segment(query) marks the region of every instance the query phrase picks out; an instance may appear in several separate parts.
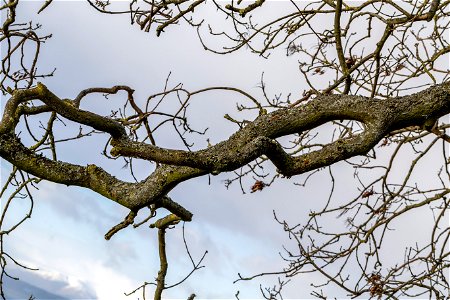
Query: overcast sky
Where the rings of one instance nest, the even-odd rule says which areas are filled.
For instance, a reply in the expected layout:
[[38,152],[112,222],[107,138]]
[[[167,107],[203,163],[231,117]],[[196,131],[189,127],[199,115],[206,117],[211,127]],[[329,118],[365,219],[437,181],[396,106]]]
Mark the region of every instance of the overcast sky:
[[[145,33],[129,25],[129,16],[108,16],[97,13],[87,3],[81,2],[55,2],[38,17],[36,12],[42,3],[21,2],[18,18],[25,21],[31,19],[42,24],[44,32],[53,33],[53,38],[43,45],[40,67],[43,71],[58,68],[54,77],[45,79],[44,83],[61,98],[72,98],[82,89],[95,86],[108,87],[119,84],[127,84],[136,90],[136,98],[141,100],[152,93],[160,91],[170,71],[172,85],[181,82],[188,88],[193,90],[214,85],[224,85],[242,88],[260,97],[259,81],[263,71],[270,92],[299,95],[303,90],[296,58],[284,58],[283,51],[266,60],[246,51],[226,56],[218,56],[205,51],[197,40],[195,31],[187,27],[173,28],[157,39],[153,33]],[[40,269],[32,274],[16,271],[28,282],[68,298],[125,299],[137,299],[139,295],[124,297],[124,292],[129,292],[145,281],[153,281],[159,268],[155,231],[145,226],[134,230],[129,228],[118,233],[109,241],[104,240],[103,235],[126,216],[127,210],[88,190],[42,182],[34,195],[36,200],[32,218],[7,238],[7,247],[20,261]],[[186,225],[186,234],[193,256],[198,259],[206,249],[209,253],[204,262],[205,268],[198,271],[186,282],[180,286],[165,292],[166,298],[185,298],[195,292],[199,298],[232,298],[239,289],[241,298],[260,298],[259,284],[270,285],[276,282],[276,276],[233,284],[238,272],[244,275],[280,270],[285,264],[279,257],[283,244],[293,246],[281,227],[273,219],[273,209],[282,218],[297,223],[306,218],[308,212],[326,201],[331,184],[326,171],[313,178],[305,188],[294,186],[291,182],[305,180],[301,175],[291,180],[279,180],[269,188],[257,193],[249,193],[253,179],[244,180],[245,195],[236,184],[227,190],[223,182],[229,175],[211,176],[211,184],[206,176],[181,184],[169,194],[195,214],[193,221]],[[193,99],[189,116],[197,129],[210,128],[207,136],[196,138],[197,148],[205,147],[208,136],[214,144],[228,137],[236,128],[223,119],[225,113],[235,113],[236,95],[212,94]],[[94,137],[82,142],[67,143],[59,158],[80,164],[96,163],[120,177],[131,179],[121,168],[123,164],[110,162],[100,156],[104,139]],[[175,282],[191,270],[181,237],[181,225],[168,233],[169,270],[167,279],[168,283]],[[318,275],[303,275],[286,288],[285,298],[308,298],[311,291],[310,282]],[[338,174],[336,192],[339,197],[352,197],[357,190],[348,189],[347,179],[352,179],[352,170],[338,164],[332,169]],[[108,113],[109,107],[101,96],[90,99],[83,108]],[[159,135],[157,140],[162,146],[181,147],[171,135]],[[15,209],[16,216],[20,216],[28,207],[27,201],[17,201]],[[7,176],[11,167],[2,161],[2,180]],[[146,166],[136,169],[139,176],[145,176]],[[69,126],[64,129],[75,134],[79,128],[75,126]],[[331,296],[342,297],[346,296],[330,288]],[[272,9],[283,10],[282,3],[272,4]]]
[[[295,59],[289,64],[263,59],[244,51],[238,55],[219,56],[206,52],[197,40],[195,31],[187,27],[156,38],[152,33],[144,33],[129,25],[128,16],[114,17],[98,14],[84,2],[55,2],[39,16],[35,14],[41,3],[21,2],[18,18],[25,21],[31,19],[43,25],[43,32],[52,33],[53,37],[42,48],[40,67],[42,71],[57,69],[55,76],[44,81],[59,97],[73,97],[81,90],[88,87],[126,84],[136,89],[137,98],[160,91],[168,74],[172,72],[172,84],[182,82],[192,90],[213,85],[237,86],[257,95],[260,75],[265,71],[270,91],[299,92],[297,65]],[[75,290],[99,299],[118,299],[145,281],[152,281],[159,268],[155,236],[156,232],[144,227],[136,230],[128,229],[114,236],[111,241],[105,241],[102,236],[128,213],[125,209],[87,190],[44,182],[35,193],[36,203],[32,219],[19,229],[7,242],[7,247],[22,261],[40,268],[39,276],[47,279],[47,287],[39,280],[39,286],[72,298]],[[204,263],[206,267],[198,272],[186,283],[164,294],[168,297],[185,298],[193,292],[202,298],[232,298],[238,289],[242,297],[260,297],[258,281],[232,285],[239,272],[250,275],[258,271],[278,270],[283,264],[278,255],[286,236],[273,219],[271,210],[276,209],[280,215],[296,215],[293,205],[299,202],[277,188],[250,195],[251,178],[246,183],[247,194],[243,196],[237,184],[226,191],[223,180],[228,176],[213,177],[209,186],[207,177],[195,179],[174,189],[170,195],[194,213],[194,221],[186,225],[187,239],[194,257],[199,258],[205,250],[209,251]],[[195,99],[191,108],[192,125],[198,128],[211,128],[208,132],[211,142],[217,142],[229,136],[235,128],[223,119],[224,112],[235,113],[236,95],[212,95]],[[181,278],[189,271],[189,259],[184,253],[180,227],[168,233],[169,265],[168,283]],[[98,155],[102,150],[100,143],[88,139],[82,143],[69,143],[59,158],[86,165],[93,150],[100,161],[93,161],[106,169],[122,172],[119,166],[110,164]],[[85,104],[99,110],[106,106],[102,97],[96,97],[95,102]],[[172,136],[160,136],[159,142],[164,146],[174,146]],[[7,176],[9,167],[2,161],[2,177]],[[293,185],[279,182],[287,189],[292,189]],[[206,147],[206,136],[202,143],[198,147]],[[64,288],[58,284],[62,281],[68,282]],[[77,126],[65,130],[77,131]],[[25,202],[21,208],[28,208]],[[35,277],[27,276],[29,281]]]

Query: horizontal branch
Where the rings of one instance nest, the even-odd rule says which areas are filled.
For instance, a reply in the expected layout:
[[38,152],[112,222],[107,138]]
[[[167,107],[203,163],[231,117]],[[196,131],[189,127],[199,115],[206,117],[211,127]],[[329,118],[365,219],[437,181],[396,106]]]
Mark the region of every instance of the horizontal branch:
[[[132,210],[136,210],[154,203],[164,196],[179,183],[188,179],[206,174],[207,172],[201,170],[188,167],[177,167],[165,165],[158,168],[148,177],[144,181],[137,183],[132,183],[121,181],[108,173],[98,166],[94,165],[81,166],[64,162],[51,160],[41,155],[34,153],[23,145],[18,138],[13,135],[4,134],[0,136],[1,145],[0,148],[0,156],[22,170],[38,177],[52,182],[83,187],[90,189]],[[186,211],[181,207],[177,207],[168,201],[164,200],[159,203],[160,206],[166,208],[172,212],[177,213],[188,218]]]
[[[269,114],[263,114],[234,134],[227,140],[203,150],[193,152],[178,150],[167,149],[144,143],[132,141],[127,138],[112,139],[111,155],[118,156],[133,157],[172,165],[193,167],[202,169],[214,174],[226,171],[232,171],[252,161],[262,155],[267,155],[285,176],[299,174],[318,168],[355,156],[365,154],[379,142],[388,132],[409,126],[421,125],[430,120],[434,120],[450,112],[449,90],[449,83],[444,83],[415,94],[407,96],[382,100],[350,95],[322,95],[303,106],[281,109]],[[351,138],[339,140],[326,146],[319,150],[296,157],[290,157],[274,139],[287,135],[312,129],[331,121],[347,119],[363,122],[366,128],[364,132]]]
[[[20,169],[40,178],[62,184],[86,187],[134,211],[154,203],[161,207],[165,207],[185,220],[191,220],[192,214],[174,202],[164,198],[170,190],[183,181],[210,173],[216,174],[237,169],[263,155],[267,156],[275,165],[281,174],[288,176],[300,174],[359,155],[364,155],[378,143],[385,135],[394,130],[410,126],[420,125],[450,113],[450,83],[443,83],[418,93],[407,96],[382,100],[348,95],[321,95],[302,106],[280,109],[271,113],[261,115],[234,134],[227,140],[205,149],[194,152],[166,149],[143,143],[132,141],[126,136],[124,127],[114,120],[77,108],[71,100],[61,100],[41,84],[32,89],[15,92],[6,104],[5,112],[0,124],[0,156]],[[46,104],[44,111],[52,110],[60,115],[77,123],[87,125],[111,135],[112,154],[155,161],[162,164],[142,182],[132,183],[121,181],[95,165],[81,166],[59,161],[54,161],[35,153],[23,145],[12,131],[26,102],[34,99],[39,100]],[[276,138],[315,128],[331,120],[348,119],[362,122],[366,128],[363,132],[346,139],[339,139],[318,150],[297,156],[291,156],[277,143]]]

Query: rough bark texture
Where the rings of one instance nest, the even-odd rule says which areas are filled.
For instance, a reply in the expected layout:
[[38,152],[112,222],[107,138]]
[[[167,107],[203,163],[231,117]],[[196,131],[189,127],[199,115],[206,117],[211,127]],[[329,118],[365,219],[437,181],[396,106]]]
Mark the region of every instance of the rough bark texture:
[[[195,263],[183,235],[184,244],[193,270],[177,283],[166,285],[167,263],[165,232],[181,221],[191,221],[193,214],[167,195],[175,186],[194,177],[230,171],[226,186],[238,181],[243,192],[250,174],[255,181],[250,192],[262,191],[280,178],[306,173],[302,185],[320,169],[327,169],[331,186],[327,202],[320,209],[320,199],[309,207],[301,206],[305,214],[293,222],[276,218],[295,246],[281,255],[287,267],[270,275],[282,275],[273,287],[260,290],[266,299],[282,299],[281,290],[294,276],[307,274],[311,281],[311,295],[326,300],[328,285],[338,286],[348,297],[384,298],[425,297],[443,299],[448,295],[449,285],[447,278],[450,265],[448,213],[450,206],[450,162],[448,150],[450,124],[441,117],[450,114],[450,86],[448,64],[450,22],[448,16],[450,1],[395,1],[391,0],[349,1],[234,1],[179,0],[133,1],[88,1],[91,7],[104,14],[129,14],[131,23],[146,31],[154,30],[157,36],[171,32],[186,35],[175,28],[193,27],[205,52],[225,55],[245,49],[264,58],[274,57],[280,68],[289,65],[278,62],[280,50],[290,57],[289,66],[300,72],[300,80],[286,89],[279,82],[292,83],[289,68],[269,71],[278,78],[273,85],[261,75],[259,98],[234,86],[209,86],[193,91],[167,78],[163,89],[144,100],[135,101],[133,88],[127,86],[93,87],[83,90],[74,99],[65,99],[37,81],[53,75],[47,67],[53,63],[49,57],[42,63],[40,57],[41,47],[52,35],[45,35],[36,20],[16,19],[20,0],[5,0],[0,7],[4,19],[0,28],[1,57],[0,90],[5,97],[4,112],[0,122],[0,157],[11,164],[11,172],[0,191],[3,211],[0,217],[0,298],[6,299],[2,284],[8,262],[27,269],[4,250],[4,239],[29,217],[33,209],[32,186],[42,180],[87,188],[129,209],[128,215],[105,235],[106,240],[130,225],[137,228],[156,216],[161,207],[173,213],[149,225],[158,229],[160,270],[154,283],[145,283],[128,295],[141,291],[145,300],[147,285],[156,285],[154,299],[161,299],[163,291],[181,284],[198,269],[206,254]],[[239,130],[222,142],[211,146],[208,133],[190,127],[191,99],[213,91],[239,95],[236,120],[226,113],[224,119],[239,126]],[[122,181],[99,166],[98,157],[83,155],[82,166],[61,158],[67,142],[82,142],[97,134],[109,138],[101,154],[124,164],[133,182]],[[126,61],[133,73],[141,76],[170,71],[160,64],[177,56],[181,68],[188,67],[181,52],[179,36],[175,36],[176,47],[165,53],[149,51],[146,56]],[[90,96],[120,94],[126,96],[119,104],[108,102],[108,116],[83,109],[81,105]],[[335,177],[330,165],[357,156],[363,157],[346,161],[353,171],[353,192],[344,193],[334,187],[344,182]],[[405,243],[404,259],[391,263],[393,255],[386,247],[392,238],[414,235],[414,246]],[[404,220],[418,215],[422,209],[432,213],[433,221],[421,219],[420,231],[429,233],[424,244]],[[9,208],[15,199],[29,199],[29,212],[19,220]],[[136,179],[134,167],[143,160],[154,162],[140,182]],[[243,77],[240,72],[246,65],[233,65],[230,72],[220,72],[215,75],[230,74],[231,84]],[[185,150],[161,148],[161,140],[169,135],[171,144],[178,142]],[[195,151],[190,143],[206,137],[208,148]],[[79,132],[60,130],[67,119],[79,126]],[[195,85],[208,83],[193,68],[189,74],[195,77]],[[139,209],[149,207],[147,218],[137,222]],[[133,50],[142,46],[138,41],[125,39]],[[129,77],[124,68],[115,80],[119,82]],[[237,281],[250,280],[268,273],[246,277],[239,274]],[[243,120],[247,113],[259,112],[253,121]],[[18,220],[11,228],[7,219],[12,214]],[[38,13],[45,11],[54,0],[47,0]],[[120,57],[129,58],[135,51],[127,51]],[[152,63],[149,70],[139,59]],[[265,167],[271,163],[277,168],[277,172]],[[314,272],[326,280],[318,283]],[[92,75],[88,67],[83,74]],[[89,149],[89,154],[102,151]],[[151,47],[159,48],[156,40]],[[64,84],[73,82],[65,77]]]
[[[76,100],[60,99],[40,83],[34,88],[14,92],[7,102],[0,128],[0,156],[20,169],[43,179],[63,184],[88,188],[132,210],[137,210],[161,200],[176,185],[193,177],[235,170],[263,155],[267,156],[284,176],[291,176],[300,174],[356,156],[365,154],[391,131],[410,126],[422,125],[450,113],[450,83],[443,83],[409,96],[379,100],[359,96],[343,95],[322,95],[301,106],[282,109],[266,114],[261,115],[226,140],[206,149],[194,152],[159,148],[149,144],[131,141],[120,123],[112,119],[79,109]],[[122,182],[95,165],[80,166],[60,161],[55,161],[34,153],[23,145],[20,140],[14,133],[14,129],[22,114],[32,109],[26,105],[28,100],[41,100],[44,104],[41,110],[53,111],[70,120],[110,134],[113,155],[133,157],[163,163],[142,182],[136,183]],[[313,152],[296,156],[288,155],[278,143],[276,138],[314,128],[331,121],[341,119],[355,120],[364,123],[365,129],[362,133],[343,139],[339,139]],[[177,208],[170,208],[177,213]]]

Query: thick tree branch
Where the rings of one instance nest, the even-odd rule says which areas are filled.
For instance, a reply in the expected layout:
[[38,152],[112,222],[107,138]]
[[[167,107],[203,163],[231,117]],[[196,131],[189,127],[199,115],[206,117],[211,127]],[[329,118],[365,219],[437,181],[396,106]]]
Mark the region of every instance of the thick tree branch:
[[[24,171],[43,179],[58,183],[83,187],[88,188],[132,210],[136,210],[154,203],[164,196],[174,187],[179,183],[188,179],[206,174],[207,172],[201,170],[188,167],[177,167],[165,165],[159,168],[142,182],[136,183],[130,183],[119,180],[102,169],[94,165],[89,165],[85,167],[64,162],[56,161],[51,160],[43,156],[36,154],[24,146],[17,137],[10,134],[5,134],[0,136],[1,145],[0,148],[0,156]],[[176,207],[166,201],[162,201],[160,205],[164,208],[167,203],[169,211],[178,212]],[[185,211],[180,214],[186,215]]]
[[79,95],[75,101],[65,100],[60,99],[50,91],[42,84],[38,82],[36,89],[37,92],[36,99],[40,100],[49,106],[60,115],[68,119],[78,123],[93,127],[95,129],[100,131],[109,133],[113,137],[118,137],[125,136],[126,134],[125,130],[121,124],[109,118],[98,115],[88,111],[81,110],[76,107],[79,103],[82,97]]
[[[410,96],[381,100],[349,95],[322,95],[305,105],[298,107],[279,110],[269,114],[259,116],[256,120],[240,130],[225,141],[206,149],[195,152],[165,149],[155,146],[125,139],[114,139],[111,144],[114,148],[110,151],[114,155],[129,156],[174,165],[195,167],[206,170],[211,173],[230,171],[246,164],[264,154],[273,157],[273,161],[279,161],[280,172],[291,175],[298,174],[320,167],[326,166],[341,160],[366,153],[388,132],[404,127],[423,124],[427,120],[439,117],[449,113],[449,84],[445,83]],[[294,158],[288,158],[286,153],[273,140],[282,136],[311,129],[331,121],[340,119],[349,119],[363,122],[366,126],[366,131],[350,139],[337,141],[317,151]],[[291,165],[289,170],[281,165],[289,165],[294,160],[302,165],[307,161],[314,161],[314,165],[308,168],[298,167],[298,171],[294,172]]]
[[[388,132],[408,126],[421,125],[428,120],[434,120],[450,112],[450,92],[449,83],[443,83],[418,93],[403,97],[381,100],[349,95],[322,95],[302,106],[277,110],[273,113],[262,115],[231,136],[228,140],[203,150],[193,152],[165,149],[147,144],[129,140],[122,125],[111,119],[76,108],[70,100],[61,100],[41,84],[33,89],[18,92],[8,101],[0,127],[1,139],[0,155],[19,168],[40,178],[63,184],[80,186],[88,188],[131,209],[138,209],[160,201],[162,207],[165,203],[169,210],[189,220],[192,215],[170,202],[161,200],[173,187],[186,180],[209,173],[216,174],[237,169],[263,155],[268,156],[278,168],[280,173],[289,176],[299,174],[332,164],[351,157],[365,154],[377,144]],[[85,167],[52,160],[36,154],[27,148],[10,132],[16,123],[20,104],[32,99],[39,99],[54,111],[71,120],[108,133],[112,136],[113,154],[156,161],[163,164],[142,182],[136,183],[128,183],[117,179],[95,165]],[[313,152],[294,157],[287,154],[275,140],[283,136],[311,129],[336,119],[349,119],[364,122],[366,129],[362,133],[346,139],[340,139]]]
[[[37,34],[40,27],[36,22],[16,23],[17,0],[7,0],[0,8],[5,18],[0,30],[2,49],[0,90],[8,97],[0,123],[0,157],[15,166],[0,195],[12,190],[0,220],[0,238],[1,280],[9,274],[4,270],[8,260],[24,268],[3,249],[3,239],[32,215],[33,199],[29,187],[43,179],[62,184],[85,187],[130,209],[128,216],[105,235],[106,239],[133,223],[140,208],[149,207],[151,215],[133,227],[146,223],[162,207],[172,213],[150,225],[158,229],[160,262],[160,271],[155,282],[141,285],[144,299],[147,284],[156,284],[155,299],[161,299],[163,291],[184,282],[199,266],[205,255],[195,264],[186,246],[194,270],[173,286],[165,284],[168,267],[165,245],[165,231],[182,220],[191,221],[193,214],[168,196],[172,188],[193,177],[236,170],[232,182],[252,173],[256,176],[252,192],[271,185],[280,174],[288,177],[323,168],[359,155],[367,155],[362,159],[346,161],[353,167],[359,193],[350,201],[333,194],[337,183],[330,167],[331,190],[327,203],[318,211],[313,211],[297,225],[291,227],[284,221],[280,223],[297,245],[298,254],[290,252],[284,258],[289,266],[276,274],[290,276],[317,271],[323,275],[327,284],[335,284],[352,297],[408,297],[428,295],[443,298],[449,285],[444,273],[449,264],[448,242],[450,229],[444,220],[450,204],[447,198],[450,175],[448,152],[449,126],[439,118],[450,113],[450,83],[443,83],[404,97],[397,96],[408,91],[421,89],[429,84],[448,81],[448,70],[441,63],[450,50],[447,39],[449,24],[446,12],[450,2],[437,0],[396,2],[392,0],[363,1],[350,6],[343,0],[328,0],[304,3],[289,1],[292,11],[288,12],[265,0],[213,2],[213,6],[230,24],[229,28],[208,23],[209,13],[198,12],[205,0],[128,1],[127,8],[108,1],[87,1],[99,12],[111,14],[129,14],[131,21],[147,32],[153,25],[158,36],[168,28],[184,22],[195,28],[205,50],[225,54],[245,48],[266,58],[277,48],[286,50],[288,56],[297,56],[307,87],[297,101],[282,95],[269,95],[261,78],[262,101],[236,88],[212,87],[189,92],[180,84],[170,88],[167,80],[163,92],[150,96],[144,104],[133,99],[134,90],[127,86],[97,87],[83,90],[72,100],[59,97],[36,80],[53,74],[37,74],[41,44],[50,37]],[[239,125],[239,130],[222,142],[198,151],[187,151],[156,147],[161,129],[169,123],[188,150],[192,150],[188,134],[195,132],[188,124],[187,109],[193,96],[210,90],[236,91],[254,103],[250,106],[238,105],[238,110],[260,111],[254,121],[241,121],[225,115],[226,119]],[[382,244],[398,217],[427,207],[433,212],[434,220],[428,244],[424,248],[410,247],[403,263],[391,267],[382,264]],[[95,133],[109,137],[102,154],[108,158],[122,157],[136,182],[121,181],[88,160],[81,165],[58,161],[59,143],[82,138]],[[81,101],[92,94],[116,94],[124,91],[128,97],[120,109],[112,111],[112,118],[81,109]],[[14,198],[30,197],[30,211],[12,227],[4,228],[8,209]],[[426,154],[440,165],[435,180],[422,181],[413,173]],[[155,169],[140,183],[134,174],[136,158],[154,162]],[[401,164],[415,155],[403,179],[397,183],[398,172],[394,162],[402,154]],[[80,128],[77,136],[67,136],[57,125],[71,119]],[[279,279],[279,287],[261,289],[263,296],[271,299],[280,296],[285,281]],[[345,229],[337,223],[320,221],[326,215],[345,218]],[[323,124],[328,128],[331,122],[334,130],[330,142],[325,142]],[[377,151],[376,144],[394,148],[386,164],[383,157],[389,149]],[[275,175],[264,169],[267,162],[272,162],[279,171]],[[434,152],[438,141],[442,141],[442,154],[439,159]],[[373,180],[359,170],[377,169]],[[321,290],[312,294],[325,299],[321,285],[313,285]],[[208,44],[205,34],[217,39],[218,43]],[[290,145],[278,143],[281,137],[289,138]],[[175,98],[177,106],[161,104]],[[46,0],[38,14],[54,1]],[[261,8],[276,8],[267,16]],[[330,21],[327,26],[320,26],[326,19]],[[241,279],[247,280],[266,274],[262,274]],[[0,297],[5,297],[0,283]],[[375,159],[381,151],[383,159]],[[84,126],[92,127],[87,134]]]

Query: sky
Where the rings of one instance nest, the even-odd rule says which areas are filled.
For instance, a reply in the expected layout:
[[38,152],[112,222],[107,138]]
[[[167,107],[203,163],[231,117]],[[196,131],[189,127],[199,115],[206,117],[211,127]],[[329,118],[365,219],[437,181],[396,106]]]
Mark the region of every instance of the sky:
[[[55,76],[42,81],[58,96],[71,98],[84,88],[96,86],[107,87],[119,84],[129,85],[136,90],[136,99],[141,99],[162,89],[170,71],[172,85],[182,81],[184,86],[193,90],[214,85],[235,86],[260,96],[259,82],[262,72],[268,84],[268,92],[300,95],[303,89],[296,59],[284,57],[284,53],[275,53],[267,60],[245,51],[225,56],[218,56],[205,51],[197,39],[195,31],[187,27],[172,29],[158,38],[152,33],[145,33],[129,25],[129,16],[110,16],[98,14],[85,2],[55,2],[39,15],[35,15],[42,2],[21,2],[18,17],[24,20],[32,19],[43,25],[43,31],[54,35],[42,48],[40,68],[44,71],[57,68]],[[132,291],[145,281],[153,281],[159,269],[155,231],[145,226],[135,229],[128,228],[118,233],[109,242],[103,238],[104,234],[126,216],[128,210],[88,190],[42,182],[34,193],[35,203],[32,218],[7,238],[6,247],[19,261],[40,269],[34,272],[13,270],[27,283],[69,299],[138,299],[140,295],[125,297],[123,293]],[[281,218],[295,223],[305,219],[310,210],[320,207],[327,199],[331,183],[326,172],[315,177],[304,188],[291,184],[305,180],[305,174],[290,180],[278,180],[273,186],[256,193],[249,193],[253,178],[244,179],[245,195],[236,183],[227,189],[224,182],[230,175],[195,178],[176,187],[169,195],[194,213],[194,220],[185,226],[187,240],[192,254],[197,260],[208,249],[203,269],[197,271],[187,282],[164,293],[166,298],[186,298],[193,292],[200,298],[233,298],[238,289],[241,298],[261,298],[259,286],[276,284],[276,277],[267,277],[233,284],[239,271],[242,275],[252,275],[262,272],[279,270],[285,265],[279,255],[283,245],[293,246],[281,227],[274,221],[273,210]],[[232,94],[216,94],[212,93],[193,99],[189,114],[191,124],[196,128],[209,128],[207,136],[214,144],[226,138],[237,129],[223,119],[224,112],[234,114],[236,101],[240,98]],[[92,161],[123,179],[131,179],[120,163],[108,161],[101,156],[103,138],[95,136],[84,141],[68,143],[62,147],[60,158],[84,165]],[[189,259],[185,253],[180,225],[167,233],[169,264],[167,282],[175,282],[190,271]],[[311,290],[310,281],[316,280],[318,275],[307,274],[296,278],[285,288],[285,298],[309,299]],[[352,170],[339,164],[332,169],[338,174],[335,194],[344,198],[354,196],[358,189],[348,189],[347,184],[352,178]],[[84,109],[91,109],[100,113],[108,113],[110,108],[102,97],[95,97],[86,102]],[[180,143],[167,133],[157,137],[161,146],[180,147]],[[29,205],[25,199],[14,203],[14,217],[20,217]],[[68,127],[61,128],[61,134],[76,133],[78,128],[69,123]],[[136,169],[138,177],[144,177],[150,165],[144,164]],[[11,166],[1,161],[2,181],[7,176]],[[199,148],[206,146],[206,136],[193,138]],[[331,286],[328,291],[335,297],[346,297]],[[403,227],[413,226],[413,220],[404,220]],[[276,9],[283,10],[282,4],[272,4]]]
[[[187,88],[196,89],[214,85],[238,86],[256,94],[262,72],[266,73],[265,78],[276,82],[276,91],[293,91],[292,86],[297,86],[298,76],[296,62],[289,68],[244,52],[240,55],[218,56],[205,52],[197,40],[195,30],[185,30],[157,38],[152,33],[144,33],[129,25],[128,17],[114,17],[97,14],[84,2],[56,2],[37,17],[36,12],[41,3],[23,2],[18,17],[24,20],[32,19],[42,24],[44,32],[52,33],[53,37],[41,49],[41,67],[43,71],[57,68],[55,76],[43,82],[60,97],[74,97],[80,90],[88,87],[127,84],[136,89],[137,98],[161,90],[170,71],[173,84],[183,82]],[[157,259],[155,232],[147,228],[127,229],[106,242],[102,236],[128,213],[125,209],[87,190],[44,182],[34,194],[36,201],[32,219],[24,224],[7,242],[7,246],[22,261],[40,269],[36,274],[47,279],[48,289],[70,298],[75,291],[87,293],[89,297],[101,299],[121,299],[124,292],[129,292],[145,281],[153,280],[159,267]],[[166,297],[185,298],[194,291],[202,298],[232,298],[238,289],[242,297],[259,297],[259,283],[233,284],[238,272],[251,275],[255,271],[278,270],[282,265],[278,253],[286,236],[273,219],[272,210],[291,209],[292,199],[281,197],[274,204],[269,193],[249,194],[251,183],[249,179],[247,194],[243,196],[236,184],[227,190],[223,182],[228,176],[216,176],[208,186],[208,178],[199,178],[183,184],[172,191],[170,196],[183,204],[194,213],[194,222],[185,225],[187,236],[194,257],[200,258],[205,250],[209,252],[205,260],[206,268],[200,270],[185,284],[166,293]],[[211,95],[192,102],[193,124],[210,128],[211,143],[228,137],[235,129],[223,120],[224,111],[235,112],[236,95]],[[175,241],[168,246],[170,262],[168,282],[172,282],[188,273],[189,261],[184,251],[180,228],[168,233],[168,238]],[[97,154],[102,150],[97,141],[88,140],[81,143],[70,143],[61,151],[60,158],[86,165],[92,145],[97,145]],[[108,169],[121,172],[121,165],[115,166],[99,157],[98,164]],[[87,105],[99,110],[105,107],[100,97]],[[159,142],[164,146],[173,146],[170,136],[161,136]],[[67,286],[56,291],[52,283],[66,281]],[[7,177],[9,166],[2,161],[2,178]],[[18,212],[28,207],[26,203],[18,203]],[[30,275],[31,284],[37,281]],[[205,280],[209,288],[205,289]]]

